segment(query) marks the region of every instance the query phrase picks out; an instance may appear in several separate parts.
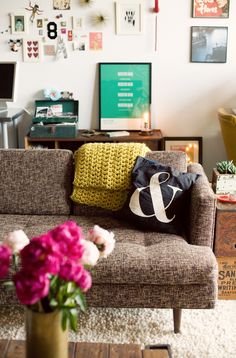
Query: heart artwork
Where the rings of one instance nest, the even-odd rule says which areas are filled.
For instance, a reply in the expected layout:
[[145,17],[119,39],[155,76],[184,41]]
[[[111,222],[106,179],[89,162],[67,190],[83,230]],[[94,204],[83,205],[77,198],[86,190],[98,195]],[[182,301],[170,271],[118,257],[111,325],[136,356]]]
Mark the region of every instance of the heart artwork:
[[26,58],[29,62],[38,62],[40,59],[40,42],[37,40],[27,40],[25,44],[26,44],[25,50],[25,54]]

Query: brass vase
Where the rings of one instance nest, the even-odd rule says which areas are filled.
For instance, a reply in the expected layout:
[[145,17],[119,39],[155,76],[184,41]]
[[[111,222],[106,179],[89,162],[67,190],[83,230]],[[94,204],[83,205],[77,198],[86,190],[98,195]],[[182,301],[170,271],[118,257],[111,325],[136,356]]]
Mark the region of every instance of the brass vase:
[[55,311],[51,313],[42,313],[34,312],[28,309],[26,311],[26,319],[25,323],[26,331],[26,358],[68,358],[68,328],[63,332],[61,325],[61,311]]

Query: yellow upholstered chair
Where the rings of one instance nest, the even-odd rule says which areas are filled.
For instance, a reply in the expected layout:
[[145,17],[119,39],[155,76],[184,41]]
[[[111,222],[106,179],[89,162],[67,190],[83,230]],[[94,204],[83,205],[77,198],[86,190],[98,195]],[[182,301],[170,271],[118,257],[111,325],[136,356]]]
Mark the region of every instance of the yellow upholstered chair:
[[236,116],[232,111],[231,109],[219,108],[218,112],[218,116],[221,128],[223,138],[226,150],[228,160],[233,160],[235,165],[236,165]]

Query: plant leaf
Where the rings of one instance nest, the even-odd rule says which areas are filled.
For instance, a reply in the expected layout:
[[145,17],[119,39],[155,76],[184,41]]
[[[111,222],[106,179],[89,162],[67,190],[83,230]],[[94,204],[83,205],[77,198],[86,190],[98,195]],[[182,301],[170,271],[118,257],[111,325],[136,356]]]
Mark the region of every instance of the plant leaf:
[[68,313],[68,309],[62,309],[62,320],[61,322],[63,331],[65,331],[67,327],[67,321],[69,318]]
[[78,314],[77,309],[74,308],[69,310],[69,315],[70,327],[75,333],[77,329],[78,318]]
[[81,290],[78,289],[77,292],[77,294],[75,298],[76,303],[78,304],[82,312],[85,312],[87,306],[85,296],[81,291]]

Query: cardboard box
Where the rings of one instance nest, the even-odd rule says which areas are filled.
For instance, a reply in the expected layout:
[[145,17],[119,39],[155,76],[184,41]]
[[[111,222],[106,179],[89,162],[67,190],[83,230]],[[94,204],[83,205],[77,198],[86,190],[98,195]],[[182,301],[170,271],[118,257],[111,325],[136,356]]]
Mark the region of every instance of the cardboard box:
[[218,265],[219,269],[218,280],[218,298],[221,299],[228,299],[232,300],[236,299],[236,256],[234,257],[217,257]]

